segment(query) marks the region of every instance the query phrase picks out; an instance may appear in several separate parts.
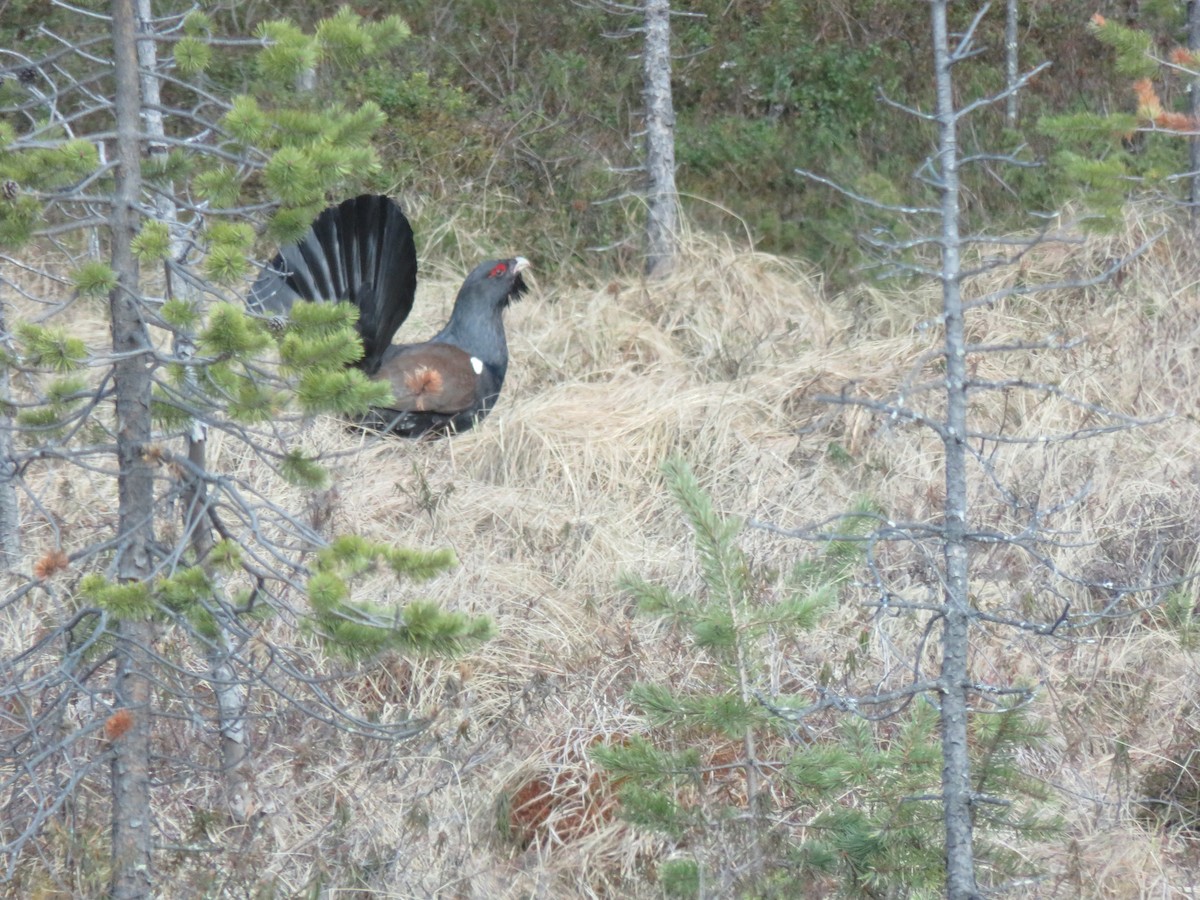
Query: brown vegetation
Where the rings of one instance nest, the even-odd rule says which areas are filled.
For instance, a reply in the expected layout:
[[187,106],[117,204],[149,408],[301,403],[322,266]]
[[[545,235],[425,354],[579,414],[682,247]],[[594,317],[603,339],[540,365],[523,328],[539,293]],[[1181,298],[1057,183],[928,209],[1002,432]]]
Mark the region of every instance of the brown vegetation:
[[[363,717],[430,716],[432,728],[412,743],[384,746],[332,732],[278,704],[256,709],[248,824],[230,824],[213,774],[199,770],[158,787],[164,882],[185,897],[221,885],[272,884],[277,896],[298,896],[318,884],[394,897],[656,896],[648,850],[662,848],[615,817],[609,786],[586,756],[590,745],[640,732],[624,696],[635,680],[704,681],[702,665],[674,633],[635,617],[613,585],[623,570],[676,584],[693,568],[685,525],[662,490],[658,465],[672,451],[687,456],[722,512],[793,527],[822,520],[867,497],[896,520],[936,521],[941,490],[938,441],[917,426],[818,401],[849,386],[880,400],[937,376],[936,291],[862,288],[827,298],[818,276],[780,259],[692,239],[683,264],[666,280],[573,288],[548,276],[510,318],[513,365],[504,399],[483,427],[450,441],[417,443],[364,436],[331,419],[311,423],[309,443],[344,456],[334,469],[335,489],[319,498],[321,526],[423,548],[452,547],[462,564],[419,590],[449,607],[493,616],[500,635],[464,661],[389,660],[336,688],[344,705]],[[1089,485],[1087,497],[1054,516],[1064,539],[1057,566],[1099,581],[1152,586],[1196,572],[1200,525],[1200,463],[1196,462],[1200,318],[1194,252],[1168,240],[1131,266],[1120,284],[1008,300],[970,315],[971,340],[991,344],[1083,337],[1064,352],[1018,352],[981,358],[978,375],[1052,382],[1074,396],[1146,419],[1176,413],[1158,426],[1009,451],[996,459],[997,474],[1020,503],[1050,510]],[[1042,684],[1034,709],[1050,735],[1023,765],[1052,786],[1068,829],[1056,844],[1014,847],[1046,868],[1039,896],[1170,896],[1195,883],[1194,829],[1167,829],[1138,815],[1145,792],[1165,779],[1181,804],[1180,780],[1160,775],[1166,764],[1190,779],[1196,766],[1183,719],[1193,717],[1198,661],[1184,634],[1195,602],[1165,618],[1153,588],[1114,597],[1097,587],[1059,583],[1078,626],[1051,639],[994,629],[972,659],[981,682]],[[770,658],[779,682],[800,693],[823,678],[853,688],[901,677],[922,627],[915,618],[876,616],[853,587],[815,634],[782,637]],[[74,475],[53,490],[62,519],[56,534],[30,511],[25,570],[52,580],[61,602],[80,573],[62,566],[92,517],[104,514],[104,482]],[[51,873],[29,855],[19,878],[29,893],[57,881],[83,890],[105,864],[100,806],[80,798],[69,854],[62,833],[44,836]],[[978,396],[972,414],[984,428],[1026,438],[1090,425],[1088,411],[1016,391]],[[1002,544],[977,554],[973,595],[982,609],[1031,617],[1045,574]],[[1033,281],[1089,277],[1152,230],[1132,213],[1126,235],[1037,251],[1021,270],[995,276]],[[912,594],[937,588],[929,560],[898,544],[878,560]],[[749,530],[745,547],[762,564],[782,570],[814,548],[759,530]],[[175,758],[213,738],[182,716],[157,723],[158,750]],[[63,614],[49,598],[6,618],[0,646],[10,656],[42,618]],[[227,470],[263,483],[270,475],[250,454],[238,457],[215,435],[210,450]],[[458,283],[451,272],[421,285],[419,310],[433,320]],[[1011,527],[1015,513],[981,484],[975,512],[983,526]],[[274,496],[300,510],[310,499],[297,489],[277,483]],[[122,733],[119,710],[102,730],[110,741]],[[393,598],[380,575],[377,600]]]

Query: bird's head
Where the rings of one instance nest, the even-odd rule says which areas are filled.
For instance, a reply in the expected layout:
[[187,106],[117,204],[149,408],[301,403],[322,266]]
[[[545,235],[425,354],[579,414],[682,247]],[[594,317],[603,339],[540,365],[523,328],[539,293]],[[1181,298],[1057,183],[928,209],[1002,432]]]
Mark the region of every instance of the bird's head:
[[527,289],[523,275],[531,266],[523,256],[508,259],[486,261],[475,268],[468,276],[459,290],[449,322],[432,340],[455,345],[488,364],[502,377],[507,364],[507,344],[504,332],[503,311]]
[[480,264],[468,275],[458,294],[457,304],[469,303],[480,309],[501,310],[529,290],[522,274],[531,268],[529,261],[522,256],[508,259],[489,260]]

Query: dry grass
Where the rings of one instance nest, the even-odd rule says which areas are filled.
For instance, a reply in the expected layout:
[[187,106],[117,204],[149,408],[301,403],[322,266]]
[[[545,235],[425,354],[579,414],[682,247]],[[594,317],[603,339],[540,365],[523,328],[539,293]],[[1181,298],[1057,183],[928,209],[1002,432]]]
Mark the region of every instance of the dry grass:
[[[586,748],[639,730],[623,696],[635,680],[689,681],[698,662],[673,634],[636,617],[612,585],[623,570],[687,589],[698,587],[684,524],[663,493],[658,464],[671,452],[687,456],[723,512],[793,527],[825,520],[867,496],[895,520],[936,522],[942,492],[939,443],[917,426],[817,398],[846,391],[881,402],[903,394],[936,415],[936,329],[923,328],[938,308],[935,288],[888,292],[865,288],[826,300],[817,275],[778,259],[696,241],[672,280],[576,288],[540,273],[540,288],[509,315],[513,365],[502,403],[481,428],[448,442],[414,443],[366,438],[329,419],[310,424],[304,440],[324,452],[356,451],[336,464],[334,490],[316,499],[273,482],[267,469],[223,440],[214,442],[216,461],[298,510],[317,502],[328,533],[351,531],[415,547],[453,547],[462,564],[419,590],[447,606],[493,617],[499,637],[463,660],[386,660],[336,687],[344,704],[366,715],[436,715],[434,727],[411,743],[387,747],[326,731],[283,708],[265,708],[255,724],[254,827],[227,825],[215,782],[203,773],[163,788],[157,800],[165,845],[202,844],[213,852],[167,854],[166,873],[180,896],[198,895],[218,870],[234,885],[273,881],[276,896],[297,896],[324,884],[330,896],[445,897],[656,897],[646,864],[657,843],[622,826]],[[1028,897],[1192,897],[1198,874],[1191,832],[1158,829],[1136,815],[1141,779],[1178,749],[1179,724],[1194,715],[1197,658],[1161,616],[1144,608],[1162,595],[1150,587],[1195,572],[1200,531],[1200,468],[1196,462],[1200,309],[1195,256],[1165,241],[1132,267],[1120,284],[1013,300],[971,314],[971,340],[990,344],[1081,337],[1065,352],[999,353],[980,358],[975,374],[984,379],[1027,378],[1136,417],[1181,414],[1153,427],[1063,444],[1003,446],[989,462],[1011,495],[1001,499],[976,467],[975,510],[983,527],[1014,528],[1036,507],[1063,539],[1053,558],[1064,572],[1148,587],[1117,601],[1082,583],[1049,580],[1027,557],[1001,545],[979,551],[975,595],[988,611],[1017,616],[1054,615],[1054,602],[1119,614],[1051,640],[995,628],[981,635],[973,663],[980,680],[1044,684],[1035,708],[1050,734],[1025,767],[1054,787],[1068,830],[1056,844],[1021,848],[1048,872]],[[837,676],[863,628],[870,638],[856,665],[867,682],[901,676],[922,623],[905,617],[873,619],[866,585],[852,589],[825,626],[775,657],[778,677],[810,686],[825,662]],[[1098,418],[1060,399],[1010,391],[977,395],[971,414],[982,429],[1025,438],[1092,427]],[[1126,234],[1043,251],[976,291],[992,290],[1006,279],[1088,277],[1151,230],[1133,214]],[[61,470],[50,474],[68,538],[95,525],[108,483]],[[879,551],[890,588],[918,601],[938,593],[932,558],[902,544]],[[744,540],[754,559],[782,570],[814,547],[754,529]],[[5,619],[0,644],[9,656],[39,616],[28,608]],[[449,274],[421,285],[421,308],[441,310],[456,287]],[[162,728],[162,746],[174,753],[198,739],[192,724],[176,721]],[[31,515],[29,571],[55,535]],[[382,581],[368,588],[403,599]]]

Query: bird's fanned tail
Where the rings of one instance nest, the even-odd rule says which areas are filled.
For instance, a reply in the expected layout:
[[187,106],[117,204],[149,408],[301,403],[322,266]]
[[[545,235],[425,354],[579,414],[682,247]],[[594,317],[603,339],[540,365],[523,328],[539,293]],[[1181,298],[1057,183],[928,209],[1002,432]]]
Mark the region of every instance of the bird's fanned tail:
[[360,366],[370,375],[379,368],[381,356],[410,312],[416,288],[417,262],[412,228],[400,208],[386,196],[361,195],[323,211],[300,241],[284,247],[254,283],[247,300],[251,310],[286,316],[296,299],[314,302],[352,302],[359,310],[359,329],[364,345],[364,358]]
[[509,360],[503,318],[504,310],[526,290],[525,274],[531,266],[523,256],[490,260],[477,264],[460,288],[448,323],[429,341],[392,345],[392,339],[412,308],[416,284],[416,256],[412,228],[396,204],[384,196],[364,195],[346,201],[321,213],[300,241],[284,247],[257,279],[247,299],[248,307],[261,314],[286,317],[296,301],[353,303],[359,310],[358,326],[365,357],[355,364],[374,379],[389,384],[392,396],[359,422],[363,425],[410,438],[467,431],[489,414],[502,391]]

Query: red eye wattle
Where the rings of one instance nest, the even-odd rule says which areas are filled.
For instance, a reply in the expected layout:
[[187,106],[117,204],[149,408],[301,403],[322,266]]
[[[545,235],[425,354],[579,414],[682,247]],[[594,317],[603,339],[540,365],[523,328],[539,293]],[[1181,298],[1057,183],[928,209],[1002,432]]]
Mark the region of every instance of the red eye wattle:
[[504,274],[508,268],[505,263],[498,263],[489,273],[489,278]]

